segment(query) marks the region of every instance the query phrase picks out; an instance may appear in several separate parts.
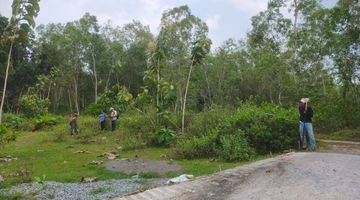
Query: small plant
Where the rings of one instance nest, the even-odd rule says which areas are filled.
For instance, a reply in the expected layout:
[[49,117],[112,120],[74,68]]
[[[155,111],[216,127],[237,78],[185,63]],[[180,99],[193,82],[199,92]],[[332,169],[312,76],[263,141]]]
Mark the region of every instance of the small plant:
[[90,191],[92,192],[89,192],[93,195],[101,194],[102,193],[107,192],[105,191],[110,189],[108,188],[103,187],[99,187],[97,188],[96,188]]
[[8,143],[8,142],[16,140],[16,134],[14,132],[10,132],[6,127],[5,125],[0,125],[0,144],[3,143]]
[[36,182],[42,186],[43,188],[45,185],[46,175],[45,174],[41,175],[43,176],[37,177],[34,178]]

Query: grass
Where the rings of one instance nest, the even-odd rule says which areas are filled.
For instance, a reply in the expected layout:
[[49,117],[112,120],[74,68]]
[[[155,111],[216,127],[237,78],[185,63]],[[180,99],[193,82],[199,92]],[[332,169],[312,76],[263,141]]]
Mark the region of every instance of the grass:
[[35,197],[31,195],[25,195],[21,193],[15,193],[11,194],[7,194],[7,195],[0,194],[0,200],[35,200]]
[[[114,133],[95,131],[95,127],[91,126],[91,120],[96,124],[96,120],[90,119],[79,127],[91,127],[82,129],[82,137],[72,136],[68,135],[68,127],[66,122],[59,124],[52,128],[36,132],[20,132],[16,141],[6,144],[1,148],[0,157],[10,155],[18,158],[18,160],[6,163],[0,163],[0,174],[5,178],[5,182],[0,184],[0,188],[4,188],[19,183],[30,181],[34,181],[35,177],[41,177],[46,176],[46,180],[65,182],[79,182],[82,177],[97,176],[100,180],[111,179],[119,179],[128,178],[132,176],[117,172],[109,171],[100,166],[91,165],[90,161],[97,160],[107,161],[107,158],[97,157],[107,151],[115,150],[120,146],[124,146],[124,141],[118,140],[121,138],[121,130]],[[185,173],[197,176],[208,174],[235,167],[246,162],[229,163],[212,159],[182,160],[172,160],[163,157],[169,153],[170,148],[145,148],[143,149],[125,151],[120,153],[120,157],[125,158],[137,158],[155,160],[169,160],[180,165]],[[158,176],[150,172],[138,175],[145,178],[153,178]],[[19,172],[26,169],[27,174],[20,176],[14,176],[14,173]],[[168,173],[165,177],[173,177],[179,175],[175,173]],[[78,151],[87,151],[84,153],[75,153]],[[265,157],[259,157],[256,159],[261,159]]]
[[93,189],[90,193],[93,195],[95,195],[103,193],[109,190],[109,188],[103,187],[99,187],[95,189]]
[[343,130],[332,133],[325,138],[332,140],[336,140],[351,141],[360,142],[360,129],[347,129]]

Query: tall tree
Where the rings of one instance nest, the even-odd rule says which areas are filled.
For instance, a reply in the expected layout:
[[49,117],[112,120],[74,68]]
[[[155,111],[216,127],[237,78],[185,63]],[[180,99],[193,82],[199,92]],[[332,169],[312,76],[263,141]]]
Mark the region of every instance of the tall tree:
[[[161,20],[160,34],[164,41],[164,49],[167,53],[166,54],[165,69],[167,72],[168,77],[171,82],[175,82],[178,89],[178,102],[180,105],[182,116],[182,131],[184,130],[185,114],[188,90],[195,60],[194,54],[195,49],[198,49],[199,45],[205,45],[205,50],[210,43],[208,37],[208,28],[206,24],[197,17],[192,14],[188,6],[179,6],[181,7],[174,8],[164,13]],[[175,106],[175,110],[177,110],[178,103]]]
[[39,0],[14,0],[12,4],[12,16],[8,25],[3,33],[2,38],[3,39],[2,44],[9,40],[10,45],[7,62],[4,83],[2,97],[0,107],[0,125],[2,120],[3,109],[5,98],[7,88],[7,84],[12,52],[14,43],[19,36],[19,31],[22,30],[27,32],[36,25],[34,19],[39,11]]

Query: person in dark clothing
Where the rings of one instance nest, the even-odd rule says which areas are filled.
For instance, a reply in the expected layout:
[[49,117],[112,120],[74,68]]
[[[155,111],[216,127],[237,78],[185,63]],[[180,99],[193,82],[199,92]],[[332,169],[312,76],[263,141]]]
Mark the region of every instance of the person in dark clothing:
[[308,105],[309,100],[308,98],[304,98],[300,100],[298,108],[299,109],[300,121],[299,127],[301,144],[302,149],[306,149],[307,147],[307,139],[308,137],[309,141],[312,151],[316,151],[316,141],[314,136],[312,122],[313,112],[312,108]]
[[79,130],[78,131],[78,126],[77,121],[78,115],[79,114],[75,113],[70,117],[69,123],[70,127],[70,131],[71,135],[78,134]]
[[100,113],[99,120],[100,120],[101,130],[105,130],[106,126],[106,122],[107,114],[103,111],[101,115]]

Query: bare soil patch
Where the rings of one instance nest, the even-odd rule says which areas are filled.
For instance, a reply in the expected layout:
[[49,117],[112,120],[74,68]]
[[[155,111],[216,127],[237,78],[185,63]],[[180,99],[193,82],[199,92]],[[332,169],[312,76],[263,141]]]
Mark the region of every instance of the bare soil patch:
[[164,175],[170,172],[182,172],[182,170],[180,166],[179,165],[162,160],[153,160],[131,159],[122,159],[120,160],[116,160],[110,161],[104,164],[104,167],[109,170],[114,171],[122,172],[128,174],[137,173],[143,173],[150,172],[155,173],[159,175]]

